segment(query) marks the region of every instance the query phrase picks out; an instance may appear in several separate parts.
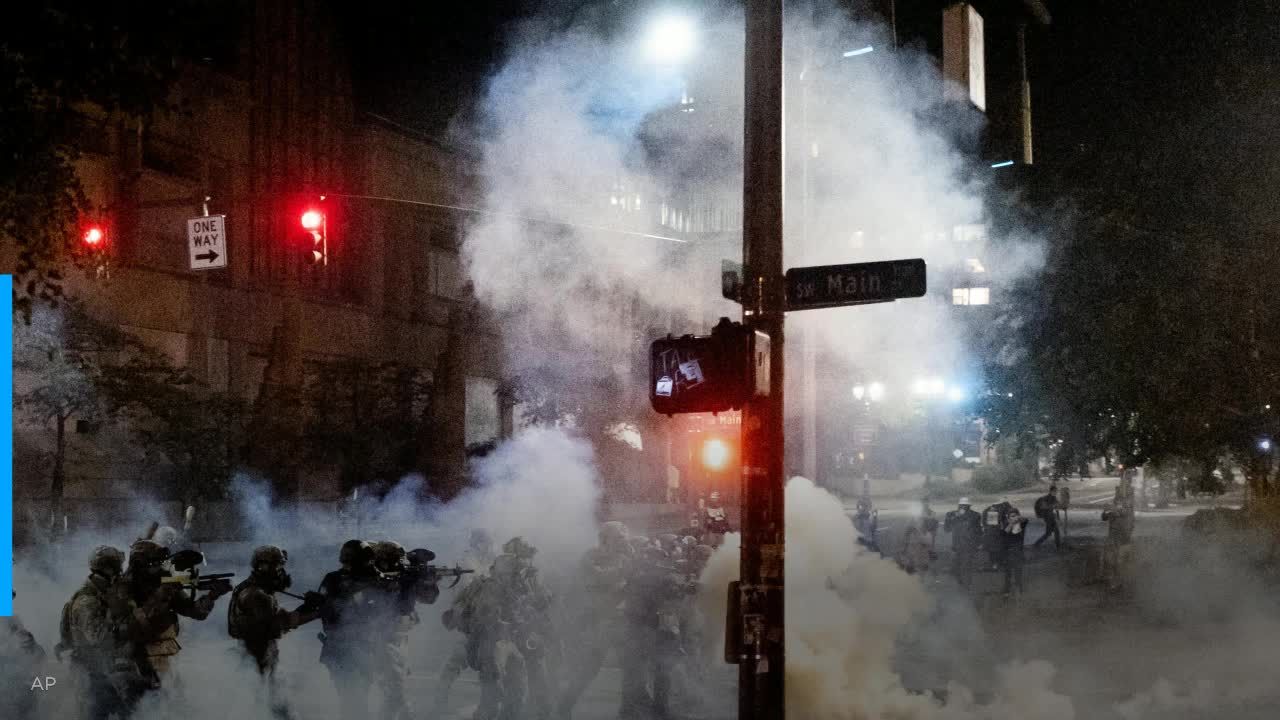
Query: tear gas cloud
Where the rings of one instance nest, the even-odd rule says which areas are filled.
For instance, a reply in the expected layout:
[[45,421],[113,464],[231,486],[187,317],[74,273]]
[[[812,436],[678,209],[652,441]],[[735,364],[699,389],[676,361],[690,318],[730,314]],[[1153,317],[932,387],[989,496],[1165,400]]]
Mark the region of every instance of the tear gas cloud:
[[[692,20],[697,28],[696,52],[683,65],[655,64],[644,55],[640,32],[600,31],[589,14],[570,27],[535,19],[518,28],[510,58],[493,77],[478,111],[479,120],[461,133],[476,143],[486,210],[465,230],[464,256],[477,295],[501,316],[512,371],[551,365],[584,377],[618,372],[649,329],[704,332],[718,315],[737,316],[737,307],[720,299],[716,285],[721,259],[740,259],[743,48],[741,9],[712,3]],[[923,257],[935,271],[981,257],[991,280],[1002,285],[1039,267],[1039,240],[1024,233],[964,244],[955,239],[988,222],[992,194],[957,143],[977,136],[977,113],[941,104],[942,78],[927,54],[909,48],[891,52],[887,30],[865,12],[856,20],[833,4],[819,3],[812,13],[789,12],[786,30],[787,183],[785,241],[787,266]],[[816,334],[841,361],[900,389],[923,373],[947,373],[966,356],[947,290],[922,299],[876,306],[793,314],[791,324]],[[688,244],[644,237],[644,233],[686,238],[671,227],[725,230],[693,234]],[[874,53],[845,58],[842,52],[855,45],[873,45]],[[644,16],[627,26],[643,27]]]
[[[462,558],[471,529],[488,530],[498,552],[503,542],[519,534],[539,549],[535,560],[549,586],[559,593],[569,581],[583,553],[595,543],[599,484],[589,443],[558,430],[531,430],[502,445],[476,466],[476,485],[447,505],[421,499],[421,478],[409,477],[381,498],[366,498],[360,506],[359,536],[370,540],[393,539],[410,548],[421,544],[437,552],[437,562],[452,564]],[[168,686],[144,701],[136,716],[145,720],[180,717],[202,720],[271,717],[271,703],[255,668],[226,634],[226,600],[220,600],[207,621],[182,620],[182,650],[174,665],[175,676]],[[249,553],[258,544],[276,544],[289,551],[294,593],[315,588],[325,573],[336,568],[339,544],[358,532],[355,523],[337,523],[332,510],[273,504],[262,483],[241,476],[233,493],[246,535],[241,542],[206,544],[207,571],[235,571],[238,581],[246,576]],[[138,513],[110,532],[76,532],[59,543],[24,548],[15,567],[16,612],[49,652],[57,642],[61,608],[87,576],[87,560],[94,545],[105,544],[125,549],[152,520],[180,526],[180,518],[164,516],[160,503],[138,502]],[[304,716],[323,717],[337,704],[331,681],[319,662],[318,624],[290,632],[281,642],[281,696]],[[437,669],[462,636],[444,630],[438,618],[453,600],[453,593],[445,588],[437,605],[421,609],[422,622],[413,629],[409,642],[411,670],[434,680]],[[70,691],[40,696],[38,718],[74,715],[75,695]],[[48,673],[70,683],[69,674],[49,658]],[[282,605],[289,608],[297,602],[282,598]],[[26,677],[21,688],[25,693],[32,679]]]

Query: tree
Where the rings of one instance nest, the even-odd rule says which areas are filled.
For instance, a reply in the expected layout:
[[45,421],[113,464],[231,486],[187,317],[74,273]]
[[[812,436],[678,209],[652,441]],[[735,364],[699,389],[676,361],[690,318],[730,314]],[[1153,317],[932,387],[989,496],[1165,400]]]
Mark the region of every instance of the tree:
[[[63,266],[76,255],[79,222],[93,211],[74,166],[92,132],[86,132],[86,109],[93,106],[108,116],[142,118],[165,103],[183,58],[202,58],[216,53],[208,46],[208,37],[225,43],[226,35],[207,31],[215,4],[199,0],[184,0],[130,9],[117,3],[82,0],[57,0],[39,3],[20,3],[7,8],[0,32],[0,115],[5,120],[0,133],[0,156],[6,159],[0,175],[0,241],[15,248],[15,307],[28,319],[35,300],[54,301],[62,296]],[[233,14],[220,3],[217,11],[225,16]]]
[[422,430],[431,384],[421,369],[390,362],[370,363],[358,360],[341,360],[310,362],[303,387],[304,437],[308,459],[313,466],[336,462],[340,469],[340,486],[344,493],[377,480],[394,480],[415,469],[417,441]]

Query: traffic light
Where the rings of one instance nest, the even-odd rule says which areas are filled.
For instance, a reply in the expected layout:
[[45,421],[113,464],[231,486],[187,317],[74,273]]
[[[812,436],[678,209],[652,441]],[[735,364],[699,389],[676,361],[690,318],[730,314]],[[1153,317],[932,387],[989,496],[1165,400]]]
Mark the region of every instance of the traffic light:
[[704,468],[714,473],[723,470],[728,466],[732,453],[732,449],[728,441],[719,437],[712,436],[703,440],[699,453],[699,458]]
[[652,407],[658,412],[668,415],[688,413],[719,412],[740,408],[750,397],[769,395],[769,337],[723,318],[710,335],[702,336],[687,335],[656,340],[651,344],[650,398]]
[[82,242],[87,249],[97,249],[103,246],[106,238],[106,233],[102,226],[97,224],[91,224],[86,227],[82,234]]
[[304,233],[304,259],[308,264],[317,265],[327,265],[327,218],[324,211],[316,205],[305,209],[300,216],[300,224]]

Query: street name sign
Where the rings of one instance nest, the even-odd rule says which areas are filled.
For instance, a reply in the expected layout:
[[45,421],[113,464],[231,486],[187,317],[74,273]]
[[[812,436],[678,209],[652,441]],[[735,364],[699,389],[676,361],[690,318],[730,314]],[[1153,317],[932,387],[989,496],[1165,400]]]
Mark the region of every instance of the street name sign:
[[926,292],[926,265],[922,258],[838,265],[795,268],[788,270],[785,275],[787,310],[802,310],[886,302],[903,298],[922,297]]
[[205,270],[227,268],[227,251],[225,227],[226,215],[211,215],[188,220],[188,235],[189,267],[193,270]]

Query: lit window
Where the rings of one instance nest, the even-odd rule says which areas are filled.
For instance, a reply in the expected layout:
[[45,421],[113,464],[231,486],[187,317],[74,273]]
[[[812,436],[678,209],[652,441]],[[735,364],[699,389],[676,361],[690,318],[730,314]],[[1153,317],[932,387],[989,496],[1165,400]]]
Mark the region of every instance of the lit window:
[[957,288],[953,289],[953,305],[987,305],[990,301],[990,289],[986,287],[980,287],[976,288]]
[[972,273],[981,273],[985,272],[985,268],[979,258],[970,258],[965,261],[966,269]]

